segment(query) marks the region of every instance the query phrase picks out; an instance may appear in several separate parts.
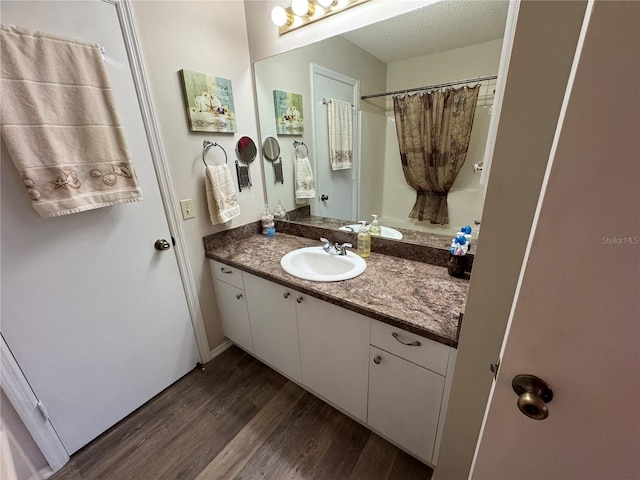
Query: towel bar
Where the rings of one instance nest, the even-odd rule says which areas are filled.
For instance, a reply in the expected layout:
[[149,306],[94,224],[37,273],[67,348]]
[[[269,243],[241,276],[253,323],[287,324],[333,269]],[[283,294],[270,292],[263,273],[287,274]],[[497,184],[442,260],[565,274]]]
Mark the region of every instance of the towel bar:
[[225,164],[228,163],[228,159],[227,154],[224,148],[219,144],[206,140],[204,140],[203,144],[202,159],[205,166],[210,166],[206,163],[205,156],[205,155],[209,148],[213,147],[211,146],[216,146],[220,148],[223,152],[225,156]]
[[296,158],[300,158],[298,156],[298,149],[300,146],[304,146],[306,150],[306,157],[308,157],[309,153],[307,145],[303,142],[293,141],[293,144],[295,151]]

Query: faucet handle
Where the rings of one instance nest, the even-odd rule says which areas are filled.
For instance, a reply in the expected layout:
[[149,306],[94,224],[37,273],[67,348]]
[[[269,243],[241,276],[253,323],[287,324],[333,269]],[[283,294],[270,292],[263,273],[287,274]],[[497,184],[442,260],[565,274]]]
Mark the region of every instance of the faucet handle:
[[350,247],[351,249],[352,245],[351,243],[343,243],[342,245],[338,245],[336,242],[336,247],[339,251],[341,256],[345,256],[347,255],[347,251],[346,248],[349,247]]
[[334,248],[334,247],[328,239],[321,237],[320,239],[323,243],[322,247],[325,252],[331,253],[331,249]]

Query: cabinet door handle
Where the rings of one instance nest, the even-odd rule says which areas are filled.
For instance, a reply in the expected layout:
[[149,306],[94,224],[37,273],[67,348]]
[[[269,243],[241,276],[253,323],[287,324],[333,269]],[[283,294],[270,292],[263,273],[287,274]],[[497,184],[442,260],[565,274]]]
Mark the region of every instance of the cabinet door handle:
[[289,298],[290,294],[290,292],[286,291],[288,292],[284,292],[283,295],[283,296],[285,299]]
[[236,296],[236,300],[237,298],[238,300],[242,298],[244,296],[241,294],[237,294]]
[[397,341],[405,345],[410,346],[421,346],[421,342],[417,341],[411,342],[406,342],[400,339],[398,334],[395,332],[393,332],[392,335]]
[[304,297],[300,296],[296,298],[297,303],[302,303],[303,299],[303,298]]
[[221,267],[221,272],[225,274],[231,274],[234,272],[231,270],[227,270],[223,267]]
[[380,364],[381,362],[381,356],[378,355],[374,357],[373,362],[376,364]]

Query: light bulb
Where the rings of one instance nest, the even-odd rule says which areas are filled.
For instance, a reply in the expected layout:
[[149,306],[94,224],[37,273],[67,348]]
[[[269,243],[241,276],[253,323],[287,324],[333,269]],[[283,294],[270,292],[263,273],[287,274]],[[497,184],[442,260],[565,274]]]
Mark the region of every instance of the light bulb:
[[319,5],[326,9],[337,4],[337,0],[316,0]]
[[308,0],[292,0],[291,7],[294,14],[300,17],[303,17],[310,13],[310,6]]
[[274,24],[279,27],[283,26],[291,23],[291,16],[287,12],[282,6],[277,6],[272,9],[271,15],[271,19]]

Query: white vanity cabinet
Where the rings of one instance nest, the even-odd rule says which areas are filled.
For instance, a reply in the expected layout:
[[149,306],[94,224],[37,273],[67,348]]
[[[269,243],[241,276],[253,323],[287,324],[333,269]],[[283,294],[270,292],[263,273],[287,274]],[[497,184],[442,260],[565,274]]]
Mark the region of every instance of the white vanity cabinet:
[[368,423],[373,429],[424,461],[435,464],[434,451],[445,390],[445,381],[451,348],[441,344],[372,319],[369,376]]
[[456,350],[450,347],[313,297],[210,259],[225,336],[261,360],[363,423],[389,440],[426,463],[435,465],[451,383]]
[[219,311],[225,336],[244,349],[253,353],[254,349],[250,325],[242,272],[237,269],[213,260],[209,260],[210,267],[212,272]]
[[303,384],[318,394],[363,422],[367,421],[367,398],[370,319],[364,316],[307,295],[300,295],[297,309],[301,367]]
[[301,384],[300,361],[298,339],[298,329],[296,311],[296,299],[301,296],[293,290],[272,282],[244,272],[243,276],[246,294],[255,355],[271,366],[282,372]]

